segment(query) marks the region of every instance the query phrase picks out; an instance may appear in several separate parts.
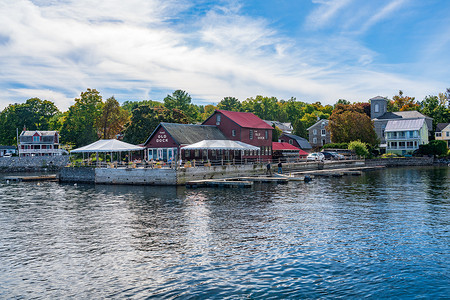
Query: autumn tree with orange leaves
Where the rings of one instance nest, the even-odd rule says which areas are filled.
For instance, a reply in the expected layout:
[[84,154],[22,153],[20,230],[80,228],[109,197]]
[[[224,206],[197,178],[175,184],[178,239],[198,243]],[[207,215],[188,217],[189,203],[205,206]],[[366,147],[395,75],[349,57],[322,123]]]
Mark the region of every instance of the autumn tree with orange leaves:
[[399,91],[398,95],[393,96],[392,100],[388,103],[388,107],[387,108],[389,112],[404,111],[419,110],[420,106],[420,104],[415,101],[415,97],[411,97],[404,95],[402,90],[399,90]]

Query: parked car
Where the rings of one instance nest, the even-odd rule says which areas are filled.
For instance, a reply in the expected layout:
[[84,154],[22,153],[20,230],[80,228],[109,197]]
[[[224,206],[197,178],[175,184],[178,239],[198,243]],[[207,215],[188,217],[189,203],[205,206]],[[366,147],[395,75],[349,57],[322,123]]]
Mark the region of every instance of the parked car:
[[319,152],[320,153],[310,153],[307,157],[307,161],[323,161],[325,158],[323,154]]
[[334,156],[329,152],[319,152],[325,156],[323,157],[327,160],[331,160],[334,159]]
[[336,152],[329,152],[333,157],[333,159],[338,160],[343,160],[345,159],[344,155],[340,154]]

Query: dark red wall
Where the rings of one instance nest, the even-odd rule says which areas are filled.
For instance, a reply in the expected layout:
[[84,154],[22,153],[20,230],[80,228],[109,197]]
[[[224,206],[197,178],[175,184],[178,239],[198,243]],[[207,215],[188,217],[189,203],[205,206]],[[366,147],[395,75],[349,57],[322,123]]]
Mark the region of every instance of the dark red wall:
[[[215,112],[210,118],[203,123],[203,125],[213,125],[218,127],[221,131],[228,139],[233,140],[244,142],[244,143],[259,147],[265,146],[266,147],[272,147],[272,130],[267,129],[268,133],[268,139],[265,139],[265,133],[266,129],[250,128],[244,128],[234,122],[224,115],[218,112]],[[216,125],[217,115],[221,114],[221,120],[220,125]],[[234,138],[232,135],[232,129],[236,130],[236,135]],[[250,139],[250,130],[253,130],[253,139]],[[260,155],[265,158],[270,157],[270,155]]]
[[297,141],[294,139],[292,139],[286,136],[282,136],[278,139],[282,142],[291,143],[288,141],[292,140],[293,141],[292,145],[297,147],[300,148],[301,148]]
[[145,146],[148,148],[169,148],[176,147],[178,146],[172,138],[165,129],[164,127],[160,126],[159,127],[155,133],[151,138],[147,144]]

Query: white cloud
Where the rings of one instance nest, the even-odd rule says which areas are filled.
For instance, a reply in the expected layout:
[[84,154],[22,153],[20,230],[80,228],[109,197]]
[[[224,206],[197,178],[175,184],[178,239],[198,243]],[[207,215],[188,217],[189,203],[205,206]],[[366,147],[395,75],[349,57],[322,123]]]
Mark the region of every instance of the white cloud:
[[[290,38],[280,35],[267,20],[243,14],[239,2],[227,0],[226,5],[209,7],[206,12],[189,19],[189,11],[196,2],[184,1],[134,0],[130,1],[116,0],[94,2],[85,0],[71,1],[14,1],[0,0],[0,109],[10,103],[34,97],[55,101],[60,109],[65,110],[81,92],[89,88],[97,88],[105,99],[113,95],[119,100],[162,99],[161,92],[183,89],[192,95],[197,103],[216,103],[226,96],[235,96],[242,100],[260,94],[287,99],[293,96],[299,99],[332,103],[341,98],[365,100],[384,91],[395,91],[408,85],[419,86],[411,79],[406,79],[392,71],[380,72],[387,67],[375,65],[378,54],[346,35],[312,37]],[[307,19],[312,21],[316,29],[328,26],[353,4],[351,0],[328,1],[315,1],[319,6]],[[367,26],[372,26],[399,8],[402,0],[387,5],[366,22]],[[430,86],[435,87],[437,83],[429,82]]]
[[321,28],[327,26],[339,12],[339,11],[343,9],[354,0],[312,0],[312,2],[320,6],[314,10],[308,17],[306,20],[306,26],[310,28],[315,29]]

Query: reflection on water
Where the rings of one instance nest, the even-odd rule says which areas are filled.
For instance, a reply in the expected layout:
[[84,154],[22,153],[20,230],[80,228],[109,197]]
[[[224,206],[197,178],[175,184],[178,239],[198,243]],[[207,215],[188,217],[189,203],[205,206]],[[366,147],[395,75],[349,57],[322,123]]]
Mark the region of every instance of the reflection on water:
[[106,298],[162,298],[334,298],[338,297],[405,298],[417,297],[444,298],[450,294],[449,281],[450,240],[449,235],[450,210],[449,189],[450,168],[404,168],[370,172],[362,176],[315,180],[309,183],[293,182],[286,185],[261,184],[249,189],[186,189],[182,187],[142,187],[45,183],[0,183],[0,298]]

